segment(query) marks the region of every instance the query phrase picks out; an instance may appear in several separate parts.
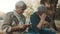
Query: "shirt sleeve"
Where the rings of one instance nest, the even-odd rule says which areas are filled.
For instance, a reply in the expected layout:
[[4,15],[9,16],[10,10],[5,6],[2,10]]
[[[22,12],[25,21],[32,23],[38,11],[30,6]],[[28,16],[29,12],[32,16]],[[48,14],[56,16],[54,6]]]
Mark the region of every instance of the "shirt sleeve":
[[32,29],[36,30],[37,31],[41,30],[37,27],[37,23],[38,24],[40,20],[38,16],[36,14],[32,14],[30,18],[30,20],[32,24]]
[[4,22],[2,26],[3,33],[4,31],[6,33],[11,31],[11,24],[12,22],[11,17],[9,13],[7,13],[5,17]]

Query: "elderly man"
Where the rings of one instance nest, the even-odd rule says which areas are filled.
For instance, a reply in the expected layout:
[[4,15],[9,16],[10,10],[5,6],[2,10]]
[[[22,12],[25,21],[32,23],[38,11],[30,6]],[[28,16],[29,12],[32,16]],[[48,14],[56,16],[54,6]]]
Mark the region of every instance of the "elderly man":
[[[38,11],[32,14],[30,18],[32,24],[28,31],[29,32],[25,34],[56,34],[55,30],[52,28],[50,26],[51,19],[47,16],[48,11],[47,10],[44,6],[45,5],[42,5],[38,7]],[[43,25],[46,23],[49,23],[47,25]]]
[[6,32],[8,34],[23,34],[28,26],[29,26],[29,24],[27,25],[25,21],[26,20],[24,15],[23,14],[24,10],[26,9],[26,5],[23,1],[19,1],[18,3],[17,1],[15,8],[17,9],[11,12],[8,12],[6,15],[4,22],[4,25],[3,23],[2,28],[3,32]]

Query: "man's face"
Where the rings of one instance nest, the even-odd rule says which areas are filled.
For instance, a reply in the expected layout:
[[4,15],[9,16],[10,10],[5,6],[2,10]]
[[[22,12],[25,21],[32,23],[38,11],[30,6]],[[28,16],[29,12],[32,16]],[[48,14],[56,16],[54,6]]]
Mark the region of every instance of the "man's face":
[[16,6],[16,11],[18,14],[22,14],[24,11],[25,10],[24,7],[20,6]]

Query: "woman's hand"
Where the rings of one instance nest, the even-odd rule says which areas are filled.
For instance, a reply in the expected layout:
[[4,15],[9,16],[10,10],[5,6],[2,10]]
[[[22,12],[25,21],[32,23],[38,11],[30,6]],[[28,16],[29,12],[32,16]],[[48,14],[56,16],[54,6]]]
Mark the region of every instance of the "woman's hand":
[[46,14],[44,12],[41,16],[40,14],[39,16],[41,20],[45,20],[46,16]]
[[41,29],[45,20],[46,16],[46,14],[44,13],[41,15],[39,15],[40,19],[41,19],[37,26],[40,30]]

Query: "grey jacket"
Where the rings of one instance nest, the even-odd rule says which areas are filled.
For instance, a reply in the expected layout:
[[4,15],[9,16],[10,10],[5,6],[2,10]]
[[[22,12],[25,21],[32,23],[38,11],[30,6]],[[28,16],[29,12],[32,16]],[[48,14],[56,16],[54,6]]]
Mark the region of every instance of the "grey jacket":
[[[5,18],[4,21],[4,25],[3,23],[2,28],[3,32],[10,34],[14,34],[12,33],[17,34],[23,34],[19,31],[13,32],[11,32],[11,27],[16,26],[20,25],[19,24],[19,20],[17,18],[14,14],[14,12],[11,12],[7,13]],[[24,25],[25,23],[25,18],[23,14],[22,16],[22,21]]]

